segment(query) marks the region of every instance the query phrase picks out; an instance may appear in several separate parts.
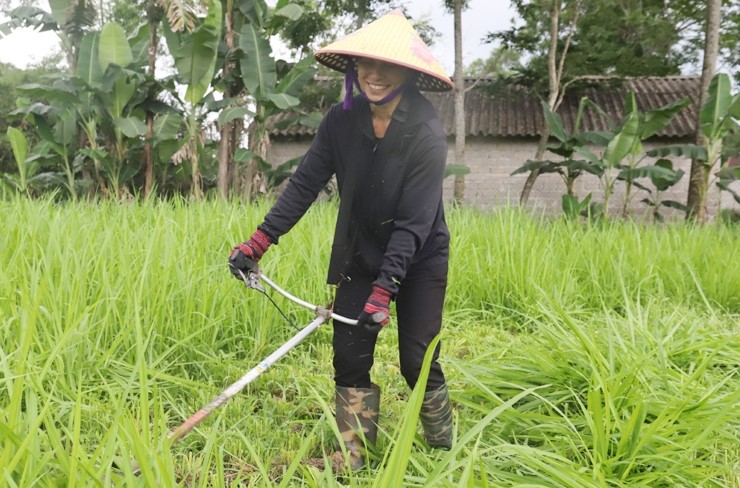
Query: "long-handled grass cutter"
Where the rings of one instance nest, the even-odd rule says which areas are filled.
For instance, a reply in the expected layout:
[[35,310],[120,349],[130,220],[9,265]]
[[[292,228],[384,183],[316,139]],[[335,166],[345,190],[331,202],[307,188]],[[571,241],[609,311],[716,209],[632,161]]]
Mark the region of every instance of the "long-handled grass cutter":
[[[315,305],[294,296],[282,289],[266,276],[260,269],[256,268],[246,274],[240,271],[241,276],[245,284],[249,288],[258,290],[264,293],[263,282],[288,299],[300,305],[316,312],[316,318],[297,333],[275,351],[258,364],[197,412],[191,416],[168,434],[167,438],[171,440],[173,445],[183,438],[194,428],[214,411],[239,392],[263,373],[273,364],[312,333],[321,325],[331,318],[350,325],[356,325],[357,321],[332,313],[331,304],[325,307]],[[137,476],[141,473],[141,468],[134,460],[131,464],[133,473]]]

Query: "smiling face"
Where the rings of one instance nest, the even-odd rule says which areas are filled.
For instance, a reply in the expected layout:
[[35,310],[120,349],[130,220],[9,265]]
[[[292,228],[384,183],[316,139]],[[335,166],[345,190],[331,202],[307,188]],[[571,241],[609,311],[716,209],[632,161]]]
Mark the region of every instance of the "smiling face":
[[400,66],[368,58],[357,58],[358,78],[361,89],[371,102],[376,102],[381,100],[400,87],[410,77],[410,70]]

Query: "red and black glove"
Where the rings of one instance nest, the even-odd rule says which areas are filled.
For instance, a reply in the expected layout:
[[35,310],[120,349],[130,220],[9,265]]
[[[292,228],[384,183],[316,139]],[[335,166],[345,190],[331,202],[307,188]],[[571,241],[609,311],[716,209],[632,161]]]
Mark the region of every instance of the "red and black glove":
[[358,317],[358,326],[364,326],[366,330],[377,333],[390,322],[389,311],[389,305],[391,298],[391,292],[379,286],[373,286],[372,291],[365,305],[363,310]]
[[257,263],[272,243],[267,235],[262,230],[256,230],[249,239],[249,240],[234,247],[231,252],[228,261],[230,271],[237,279],[242,280],[242,275],[257,268]]

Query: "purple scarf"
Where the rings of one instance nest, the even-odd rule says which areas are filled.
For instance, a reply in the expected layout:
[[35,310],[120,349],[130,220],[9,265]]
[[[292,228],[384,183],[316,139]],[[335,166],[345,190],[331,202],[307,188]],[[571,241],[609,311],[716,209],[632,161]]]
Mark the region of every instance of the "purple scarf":
[[354,61],[352,58],[349,58],[345,74],[345,96],[343,102],[343,109],[348,110],[352,109],[353,87],[356,87],[362,97],[370,103],[377,105],[384,105],[391,101],[409,85],[414,82],[407,81],[385,97],[378,101],[370,101],[366,95],[362,90],[360,86]]

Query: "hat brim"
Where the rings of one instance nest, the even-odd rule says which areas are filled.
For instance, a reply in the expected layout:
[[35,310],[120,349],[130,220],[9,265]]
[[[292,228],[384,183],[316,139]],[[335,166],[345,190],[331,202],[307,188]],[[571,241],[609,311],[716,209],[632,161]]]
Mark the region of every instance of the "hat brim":
[[450,90],[455,87],[453,83],[448,77],[441,77],[436,73],[426,71],[416,66],[396,60],[372,54],[351,51],[333,50],[319,50],[315,55],[315,59],[322,64],[332,69],[342,73],[346,73],[350,58],[356,58],[360,57],[373,59],[400,66],[410,69],[418,73],[416,85],[419,90],[426,91],[441,92]]
[[345,37],[318,50],[314,56],[320,63],[339,72],[346,73],[348,62],[351,58],[364,57],[408,68],[418,73],[416,85],[420,90],[431,91],[447,91],[453,88],[453,83],[435,57],[431,50],[419,35],[400,9],[396,9]]

